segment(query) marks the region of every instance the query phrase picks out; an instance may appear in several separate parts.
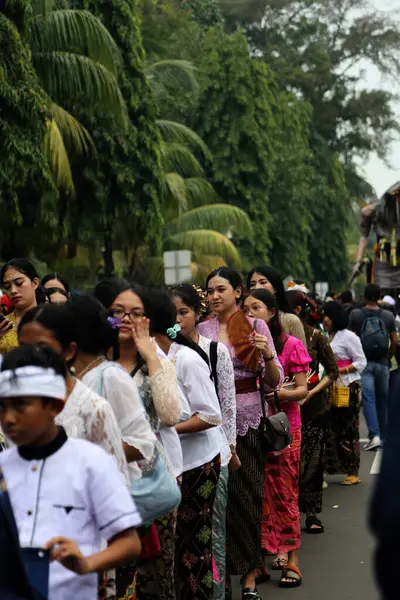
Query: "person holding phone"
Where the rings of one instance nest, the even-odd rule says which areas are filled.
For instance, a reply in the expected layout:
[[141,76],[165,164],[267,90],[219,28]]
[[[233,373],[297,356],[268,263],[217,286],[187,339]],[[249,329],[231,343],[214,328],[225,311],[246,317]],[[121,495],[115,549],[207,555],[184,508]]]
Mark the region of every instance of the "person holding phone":
[[[141,545],[136,529],[142,522],[123,478],[111,457],[99,447],[84,440],[68,438],[63,428],[56,425],[55,418],[63,408],[66,396],[65,363],[62,356],[50,348],[27,344],[12,351],[4,357],[0,370],[0,423],[6,434],[17,446],[0,453],[0,465],[7,485],[19,535],[19,540],[31,582],[46,596],[47,588],[45,557],[49,560],[48,600],[97,600],[97,573],[131,561],[140,555]],[[107,541],[107,548],[100,550],[103,539]]]
[[0,315],[0,354],[4,354],[17,347],[18,343],[17,328],[24,314],[37,305],[37,295],[39,292],[39,278],[35,267],[31,262],[23,258],[14,258],[3,266],[0,272],[0,281],[4,291],[15,310],[7,316]]

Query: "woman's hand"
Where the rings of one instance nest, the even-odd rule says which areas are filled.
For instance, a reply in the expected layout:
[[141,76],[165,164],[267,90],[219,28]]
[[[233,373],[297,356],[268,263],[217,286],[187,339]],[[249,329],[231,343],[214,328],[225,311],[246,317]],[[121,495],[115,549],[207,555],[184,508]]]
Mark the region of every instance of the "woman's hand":
[[88,574],[89,568],[89,564],[87,558],[84,557],[75,541],[64,537],[54,537],[46,544],[45,549],[50,551],[50,555],[51,561],[58,561],[66,568],[80,575]]
[[241,466],[241,462],[239,457],[236,453],[233,453],[229,463],[229,471],[232,472],[237,471]]
[[268,343],[268,338],[256,332],[253,332],[250,337],[250,340],[253,346],[260,350],[264,359],[268,361],[273,358],[273,354]]
[[135,322],[132,331],[132,335],[136,346],[138,351],[143,359],[146,363],[153,359],[157,359],[157,346],[155,341],[150,338],[150,321],[145,316]]
[[1,339],[6,335],[13,329],[13,325],[8,319],[4,318],[5,319],[0,322],[0,339]]

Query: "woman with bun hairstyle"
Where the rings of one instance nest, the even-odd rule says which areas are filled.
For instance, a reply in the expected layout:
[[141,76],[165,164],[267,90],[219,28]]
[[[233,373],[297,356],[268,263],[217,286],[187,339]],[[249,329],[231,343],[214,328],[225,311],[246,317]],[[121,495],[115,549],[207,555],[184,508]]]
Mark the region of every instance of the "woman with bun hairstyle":
[[247,288],[251,291],[258,289],[266,289],[272,293],[275,297],[279,308],[281,320],[284,332],[299,339],[306,347],[306,341],[303,327],[301,322],[286,298],[283,281],[278,271],[270,266],[258,266],[251,270],[247,277]]
[[211,311],[217,316],[197,326],[199,333],[214,341],[223,343],[227,347],[233,363],[235,380],[236,398],[237,453],[241,462],[241,468],[230,474],[228,489],[227,528],[227,586],[230,587],[230,575],[242,575],[242,596],[244,600],[256,600],[260,598],[257,588],[257,578],[264,576],[261,547],[262,503],[266,457],[263,451],[261,426],[262,410],[260,394],[257,382],[259,376],[263,377],[266,391],[272,391],[280,388],[283,378],[283,370],[277,358],[273,341],[267,325],[261,320],[256,321],[245,316],[240,307],[244,287],[240,275],[232,269],[223,267],[211,272],[207,279],[207,292]]
[[[138,388],[154,433],[159,436],[157,446],[158,452],[166,457],[170,467],[176,477],[182,476],[182,451],[179,437],[174,426],[179,422],[182,410],[175,368],[169,360],[158,356],[156,343],[149,335],[149,321],[145,316],[143,300],[145,294],[143,289],[114,277],[103,279],[96,287],[94,294],[116,321],[119,328],[119,357],[118,362],[131,376]],[[155,520],[154,524],[157,530],[161,550],[158,555],[141,561],[138,568],[138,592],[141,600],[173,600],[175,596],[174,564],[175,552],[176,510]]]
[[229,469],[234,470],[240,467],[240,460],[236,453],[236,396],[233,366],[228,350],[224,344],[217,342],[213,342],[198,333],[197,326],[207,307],[206,296],[202,289],[186,283],[171,286],[170,291],[177,313],[177,322],[180,326],[183,335],[198,344],[207,355],[209,360],[220,404],[222,416],[222,427],[221,470],[214,507],[213,522],[213,553],[216,569],[214,576],[213,594],[214,600],[225,600],[226,545],[226,512],[228,492],[228,481]]
[[[121,433],[113,410],[109,402],[101,397],[74,376],[67,367],[66,376],[67,398],[63,411],[56,418],[57,424],[63,426],[68,436],[87,440],[100,446],[113,457],[121,473],[128,483],[128,468],[122,445]],[[67,366],[73,361],[76,350],[76,345],[73,341],[74,322],[70,313],[64,305],[51,305],[47,304],[33,308],[25,314],[20,323],[18,330],[18,339],[20,345],[34,344],[42,346],[48,346],[63,356]]]
[[180,326],[176,324],[176,309],[167,293],[159,291],[153,291],[146,296],[144,304],[145,312],[150,320],[151,333],[162,351],[175,366],[183,405],[183,411],[180,422],[175,426],[181,441],[183,458],[182,499],[178,512],[176,539],[176,565],[178,596],[186,600],[211,600],[213,595],[212,560],[212,520],[214,503],[220,471],[220,461],[221,439],[220,427],[222,419],[219,403],[211,377],[207,354],[192,341],[184,337],[180,332]]
[[18,346],[18,342],[17,329],[20,322],[25,313],[38,304],[38,295],[40,299],[39,278],[36,269],[32,263],[26,259],[22,258],[14,258],[4,265],[1,270],[0,275],[1,286],[15,310],[11,313],[2,321],[0,321],[0,354],[3,354]]

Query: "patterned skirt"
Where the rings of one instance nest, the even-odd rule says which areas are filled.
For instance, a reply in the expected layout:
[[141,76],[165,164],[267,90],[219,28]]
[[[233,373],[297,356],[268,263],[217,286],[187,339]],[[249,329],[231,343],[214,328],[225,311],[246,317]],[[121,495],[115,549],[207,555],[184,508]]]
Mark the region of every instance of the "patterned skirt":
[[301,427],[292,433],[293,441],[289,448],[277,455],[268,454],[265,475],[263,511],[262,538],[262,548],[273,554],[286,553],[300,548],[300,516],[298,500],[301,442]]
[[213,596],[212,551],[212,521],[214,504],[220,472],[220,458],[218,454],[211,462],[185,472],[182,479],[182,500],[178,510],[175,557],[176,561],[176,567],[177,595],[180,600],[211,600]]
[[347,408],[340,408],[332,407],[330,413],[330,420],[327,433],[327,438],[325,450],[325,459],[326,471],[331,474],[337,474],[358,475],[360,463],[359,426],[359,417],[361,402],[361,386],[360,382],[355,382],[350,385],[350,406]]
[[225,600],[226,563],[226,515],[228,496],[228,488],[229,470],[227,465],[221,468],[214,507],[212,526],[213,551],[214,565],[213,600]]
[[324,477],[324,452],[326,433],[326,425],[321,423],[321,417],[314,422],[312,421],[303,424],[302,429],[301,460],[299,491],[299,507],[301,512],[307,514],[318,514],[322,512],[323,483]]
[[256,429],[249,429],[245,436],[238,436],[236,450],[241,462],[241,468],[230,474],[228,488],[227,527],[227,558],[226,562],[228,575],[244,575],[257,568],[262,568],[263,562],[261,546],[262,504],[266,456],[262,449],[262,443],[260,435],[260,428]]
[[137,580],[137,593],[139,600],[175,600],[176,596],[174,574],[176,521],[177,519],[177,511],[174,511],[161,518],[155,520],[154,523],[157,531],[161,549],[159,554],[152,558],[138,561]]

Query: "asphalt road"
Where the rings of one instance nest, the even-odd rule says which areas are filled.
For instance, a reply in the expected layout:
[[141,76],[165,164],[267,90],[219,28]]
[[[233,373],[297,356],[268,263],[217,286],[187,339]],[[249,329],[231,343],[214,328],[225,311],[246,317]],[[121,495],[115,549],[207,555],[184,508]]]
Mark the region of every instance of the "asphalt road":
[[[259,586],[259,591],[264,600],[292,599],[297,600],[380,600],[374,581],[372,566],[373,542],[366,525],[368,506],[376,475],[370,473],[379,470],[379,456],[374,452],[361,451],[361,484],[347,488],[339,485],[343,477],[331,476],[327,478],[329,486],[324,492],[324,509],[321,517],[325,527],[325,533],[321,535],[302,534],[302,544],[300,556],[300,564],[303,576],[303,584],[300,588],[285,590],[278,587],[280,573],[272,570],[272,578],[269,583]],[[239,600],[241,596],[240,586],[237,579],[234,586],[234,599]],[[366,432],[362,426],[362,436]]]

